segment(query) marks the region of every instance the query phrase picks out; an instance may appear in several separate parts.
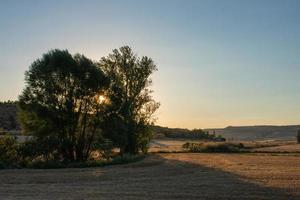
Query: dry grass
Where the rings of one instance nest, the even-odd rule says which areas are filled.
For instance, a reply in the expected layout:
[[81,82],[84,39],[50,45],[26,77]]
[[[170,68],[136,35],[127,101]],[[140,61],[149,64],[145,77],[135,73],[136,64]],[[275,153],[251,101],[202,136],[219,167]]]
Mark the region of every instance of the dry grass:
[[[197,142],[197,140],[189,140],[171,139],[154,139],[156,140],[152,140],[151,144],[150,142],[150,147],[149,152],[180,152],[184,150],[181,146],[187,142]],[[200,141],[198,142],[202,142],[204,141]]]
[[289,144],[285,145],[282,145],[270,147],[266,147],[254,149],[254,151],[259,152],[285,152],[296,153],[296,152],[300,153],[300,144]]
[[[246,149],[256,152],[289,152],[293,153],[298,152],[300,153],[300,144],[296,144],[296,141],[290,140],[265,140],[263,141],[231,141],[229,142],[234,144],[238,144],[242,143],[244,145]],[[151,142],[150,147],[150,152],[181,152],[185,151],[182,147],[182,145],[188,142],[193,143],[202,143],[206,141],[200,140],[187,140],[181,139],[183,140],[177,139],[156,139]],[[214,142],[206,142],[211,144],[216,143]],[[220,142],[216,142],[218,145]]]
[[168,159],[181,161],[186,162],[197,165],[224,171],[238,176],[242,180],[246,182],[253,183],[262,186],[266,186],[272,188],[276,188],[292,194],[296,195],[300,197],[300,154],[292,154],[288,155],[276,154],[193,154],[163,154],[164,158]]
[[141,162],[126,165],[112,166],[97,168],[73,169],[38,170],[4,170],[0,171],[0,199],[82,199],[254,199],[300,199],[300,156],[295,156],[279,155],[275,156],[259,154],[255,155],[235,154],[207,154],[177,153],[175,154],[161,154],[151,155]]

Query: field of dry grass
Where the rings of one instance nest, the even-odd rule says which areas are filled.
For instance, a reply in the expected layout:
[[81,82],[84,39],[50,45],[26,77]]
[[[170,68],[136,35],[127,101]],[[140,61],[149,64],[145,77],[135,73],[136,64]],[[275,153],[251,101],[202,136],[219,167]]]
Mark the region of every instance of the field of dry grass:
[[[249,151],[258,152],[274,152],[278,153],[282,152],[287,153],[285,152],[296,153],[300,153],[300,144],[297,144],[296,141],[290,140],[266,140],[264,141],[230,141],[233,143],[238,143],[236,144],[242,143]],[[196,143],[201,143],[204,141],[202,140],[190,140],[170,139],[156,139],[151,142],[150,148],[149,152],[181,152],[185,150],[181,146],[187,142]]]
[[125,165],[111,166],[96,168],[74,169],[28,170],[23,169],[7,170],[0,171],[0,199],[76,199],[190,199],[268,199],[272,200],[277,199],[300,199],[300,156],[290,155],[252,154],[219,154],[167,153],[165,154],[156,154],[148,156],[145,160],[135,163]]
[[203,154],[191,153],[185,154],[164,154],[163,157],[167,159],[174,160],[205,167],[229,173],[237,177],[244,182],[251,183],[264,187],[268,187],[291,194],[293,194],[300,197],[300,154],[289,154],[291,155],[283,154]]
[[156,140],[152,140],[150,144],[150,148],[149,151],[152,152],[166,152],[181,151],[183,150],[182,145],[187,142],[189,142],[189,140],[171,139],[154,139]]
[[270,147],[266,147],[255,149],[255,151],[260,152],[283,152],[296,153],[294,152],[300,153],[300,144],[286,144],[277,146]]

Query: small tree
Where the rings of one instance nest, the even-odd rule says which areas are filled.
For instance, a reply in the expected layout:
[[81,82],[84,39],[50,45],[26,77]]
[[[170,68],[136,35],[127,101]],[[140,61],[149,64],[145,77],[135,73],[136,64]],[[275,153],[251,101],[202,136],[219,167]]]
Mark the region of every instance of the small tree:
[[159,106],[159,104],[152,99],[151,94],[152,92],[149,88],[152,82],[149,76],[157,69],[152,59],[145,56],[141,58],[137,57],[127,45],[119,49],[115,49],[109,56],[102,58],[99,64],[111,81],[107,96],[109,103],[104,120],[103,128],[106,135],[109,138],[120,147],[121,154],[126,153],[136,154],[139,151],[147,152],[148,144],[151,137],[150,125],[155,121],[153,115]]
[[300,143],[300,130],[298,130],[297,135],[297,142]]

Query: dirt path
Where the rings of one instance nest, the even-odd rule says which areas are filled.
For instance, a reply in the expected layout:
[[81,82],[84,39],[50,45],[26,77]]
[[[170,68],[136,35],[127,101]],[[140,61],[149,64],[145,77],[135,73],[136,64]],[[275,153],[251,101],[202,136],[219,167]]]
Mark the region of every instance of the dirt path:
[[[300,157],[296,157],[290,158],[286,156],[280,156],[275,159],[271,159],[267,157],[257,156],[258,157],[236,154],[161,154],[150,156],[143,161],[127,165],[111,166],[99,168],[75,169],[31,170],[4,170],[0,171],[0,199],[79,199],[196,199],[280,199],[299,199],[300,196],[298,192],[294,191],[300,188],[299,182],[300,178]],[[269,184],[267,180],[276,181],[283,181],[284,186],[280,186]],[[270,176],[269,170],[274,170],[275,176]],[[253,169],[261,169],[260,173],[253,172]],[[288,168],[287,172],[282,173],[282,168]],[[252,163],[248,171],[246,166]],[[268,165],[264,160],[271,160]],[[291,165],[285,164],[292,161]],[[246,172],[250,172],[248,176]],[[265,178],[258,178],[261,176]]]

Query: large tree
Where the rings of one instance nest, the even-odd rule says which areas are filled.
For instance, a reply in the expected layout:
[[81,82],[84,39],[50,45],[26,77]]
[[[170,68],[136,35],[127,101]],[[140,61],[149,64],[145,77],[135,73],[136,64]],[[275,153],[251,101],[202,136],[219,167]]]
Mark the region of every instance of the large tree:
[[110,138],[114,143],[120,147],[121,154],[126,153],[136,154],[140,150],[147,151],[148,145],[151,138],[151,134],[150,125],[155,121],[154,114],[160,104],[154,101],[151,95],[152,92],[149,88],[152,82],[150,76],[153,72],[157,70],[156,66],[151,58],[144,56],[140,58],[136,56],[128,46],[124,46],[119,49],[115,49],[111,54],[101,59],[99,64],[110,80],[110,87],[106,94],[108,103],[104,120],[103,127],[106,137]]
[[26,86],[19,98],[20,116],[21,125],[24,133],[33,135],[40,145],[44,145],[43,150],[65,160],[75,161],[86,160],[89,156],[91,151],[91,147],[100,133],[99,126],[103,109],[103,105],[99,99],[108,85],[108,79],[100,68],[93,62],[84,56],[79,54],[73,56],[66,50],[51,50],[33,63],[25,74]]

